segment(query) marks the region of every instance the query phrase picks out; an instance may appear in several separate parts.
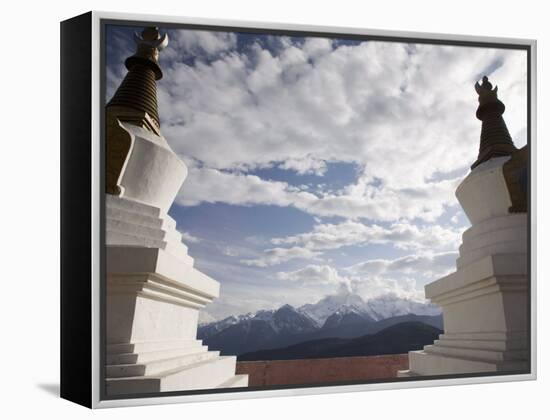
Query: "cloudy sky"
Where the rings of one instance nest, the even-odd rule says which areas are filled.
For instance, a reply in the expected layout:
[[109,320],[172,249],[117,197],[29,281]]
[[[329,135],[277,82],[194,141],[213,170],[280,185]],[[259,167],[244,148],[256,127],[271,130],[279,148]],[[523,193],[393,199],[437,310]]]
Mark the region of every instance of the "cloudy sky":
[[[328,294],[352,291],[367,299],[389,293],[421,301],[424,285],[453,270],[461,233],[469,225],[453,193],[478,155],[480,123],[475,117],[478,98],[472,85],[485,74],[499,87],[499,98],[508,106],[504,117],[517,147],[526,144],[527,57],[525,51],[514,50],[320,38],[283,37],[261,34],[179,30],[170,29],[170,44],[159,56],[165,77],[158,83],[159,109],[164,137],[189,168],[189,174],[171,210],[198,268],[221,283],[221,297],[206,309],[216,318],[289,303],[296,306],[313,302]],[[125,75],[124,59],[133,53],[132,33],[142,28],[107,26],[107,100]]]

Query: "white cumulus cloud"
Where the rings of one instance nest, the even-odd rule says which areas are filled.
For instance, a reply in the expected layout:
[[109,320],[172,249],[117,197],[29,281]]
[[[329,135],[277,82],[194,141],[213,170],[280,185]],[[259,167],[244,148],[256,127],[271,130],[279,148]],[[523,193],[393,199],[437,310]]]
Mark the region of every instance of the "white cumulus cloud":
[[403,222],[398,222],[386,227],[374,224],[366,224],[349,220],[339,223],[316,224],[312,231],[290,236],[271,239],[274,245],[289,245],[302,246],[309,249],[318,250],[336,249],[344,246],[374,244],[391,244],[397,248],[406,250],[417,249],[455,249],[459,243],[462,229],[456,228],[447,228],[434,224],[422,226]]
[[347,281],[342,277],[341,277],[336,269],[327,265],[316,265],[310,264],[298,270],[287,272],[281,272],[277,273],[277,278],[281,280],[285,280],[302,284],[311,284],[315,285],[326,284],[338,284]]
[[320,255],[320,252],[313,251],[306,248],[296,247],[290,248],[273,248],[265,250],[262,256],[252,259],[243,259],[239,261],[246,265],[260,267],[266,267],[275,265],[295,259],[313,259]]

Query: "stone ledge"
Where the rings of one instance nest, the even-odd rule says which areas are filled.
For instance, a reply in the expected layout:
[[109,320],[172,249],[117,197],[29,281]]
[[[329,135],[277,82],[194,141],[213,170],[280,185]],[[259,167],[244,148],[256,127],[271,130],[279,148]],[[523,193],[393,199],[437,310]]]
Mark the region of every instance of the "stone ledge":
[[434,340],[434,345],[441,347],[446,347],[470,349],[489,350],[495,351],[518,350],[526,350],[526,344],[525,340],[484,340],[478,339],[474,340],[444,339]]
[[192,346],[177,347],[169,349],[145,352],[137,353],[129,353],[107,354],[106,359],[106,365],[121,365],[146,363],[158,360],[167,359],[172,357],[183,356],[196,353],[207,352],[208,350],[207,346],[197,345]]
[[525,331],[490,331],[488,332],[480,332],[458,333],[448,333],[440,334],[439,339],[444,340],[492,340],[496,341],[511,340],[527,340],[527,335]]
[[199,362],[170,370],[147,376],[138,376],[118,378],[106,378],[106,391],[108,395],[115,395],[177,391],[222,388],[241,386],[247,386],[247,380],[246,376],[234,375],[236,360],[235,356],[220,356],[209,360]]
[[464,301],[468,301],[488,294],[499,293],[525,291],[527,288],[526,278],[521,276],[499,276],[480,281],[471,285],[440,295],[436,297],[432,298],[432,302],[442,306],[453,304]]
[[129,275],[109,276],[107,280],[107,295],[124,294],[134,294],[151,299],[179,305],[195,309],[201,309],[213,300],[212,296],[206,295],[199,291],[191,289],[180,284],[152,274],[144,275]]
[[473,250],[463,249],[460,250],[460,255],[456,261],[457,271],[488,256],[500,255],[521,254],[525,252],[527,241],[525,237],[521,238],[516,237],[515,239],[490,244]]
[[121,215],[128,216],[124,218],[137,223],[141,221],[152,225],[152,227],[159,227],[172,229],[176,229],[176,221],[166,213],[163,213],[160,208],[141,203],[124,198],[107,194],[106,197],[106,203],[107,216],[111,213],[114,215]]
[[169,350],[177,348],[187,348],[202,347],[202,340],[168,340],[166,341],[149,341],[125,343],[113,343],[107,344],[106,350],[108,355],[113,355],[129,353],[151,352]]
[[186,367],[194,364],[213,360],[219,356],[219,352],[215,351],[197,351],[197,352],[165,358],[136,363],[122,364],[112,364],[106,366],[106,378],[117,378],[141,376],[153,376],[164,372]]
[[527,351],[523,350],[494,350],[475,348],[469,348],[450,346],[442,346],[435,344],[433,345],[428,345],[424,347],[424,352],[454,358],[456,357],[471,360],[477,360],[485,362],[495,362],[495,363],[507,361],[522,361],[527,359]]
[[461,357],[451,357],[419,350],[409,352],[410,371],[412,375],[437,375],[478,373],[487,372],[517,372],[522,371],[528,368],[528,362],[521,360],[503,361],[499,362],[478,360]]
[[180,287],[211,299],[215,298],[219,296],[219,283],[189,265],[184,263],[163,249],[122,246],[108,246],[106,254],[107,266],[109,270],[108,277],[113,277],[119,275],[142,275],[155,274],[157,278],[170,283],[176,287]]
[[526,254],[518,254],[503,254],[488,256],[461,268],[457,271],[425,286],[425,294],[428,299],[437,302],[441,296],[451,292],[456,293],[461,289],[487,279],[493,278],[499,278],[503,279],[512,276],[527,276],[527,261]]
[[109,194],[105,194],[105,203],[107,207],[112,207],[124,210],[133,213],[146,215],[150,217],[156,218],[160,217],[162,213],[160,208],[136,201],[127,199],[123,197],[116,196]]
[[462,255],[466,252],[471,252],[484,249],[492,245],[503,242],[520,242],[527,243],[527,233],[526,226],[522,224],[517,226],[509,227],[504,227],[500,229],[484,233],[481,233],[476,236],[463,241],[459,248],[460,255]]
[[497,217],[479,223],[471,227],[464,231],[462,237],[464,243],[481,235],[503,229],[512,228],[516,228],[521,226],[526,227],[527,223],[527,218],[526,214],[511,214],[503,216]]

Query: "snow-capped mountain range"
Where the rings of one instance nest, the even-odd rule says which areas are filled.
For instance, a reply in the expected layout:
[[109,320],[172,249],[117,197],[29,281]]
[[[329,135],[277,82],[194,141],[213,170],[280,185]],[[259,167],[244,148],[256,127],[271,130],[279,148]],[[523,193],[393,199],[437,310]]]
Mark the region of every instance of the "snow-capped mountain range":
[[255,313],[250,313],[228,317],[220,321],[199,325],[199,338],[207,338],[225,330],[234,325],[253,323],[257,324],[261,322],[267,324],[274,334],[287,333],[294,334],[314,330],[319,326],[318,322],[306,313],[298,310],[287,304],[276,310],[261,310]]
[[[334,314],[345,314],[354,313],[377,321],[388,318],[408,314],[425,315],[434,316],[442,313],[439,307],[430,303],[424,303],[398,297],[394,295],[384,295],[364,301],[361,296],[352,293],[327,296],[316,303],[302,305],[294,310],[314,320],[319,327],[323,326],[327,319]],[[207,318],[201,324],[201,328],[209,326],[218,331],[242,321],[254,319],[259,320],[270,320],[278,310],[261,310],[256,312],[239,315],[233,315],[218,321]],[[295,309],[290,305],[284,305],[280,308],[288,307]]]
[[432,304],[417,302],[391,295],[380,296],[366,301],[356,294],[340,294],[327,296],[314,304],[307,304],[297,308],[287,304],[275,310],[261,310],[255,313],[231,316],[222,320],[199,325],[198,337],[213,349],[219,350],[227,354],[237,354],[264,348],[273,348],[315,338],[340,336],[349,337],[374,332],[393,324],[413,320],[441,326],[440,308]]
[[344,313],[352,312],[367,316],[376,321],[392,317],[409,314],[424,315],[437,315],[441,313],[440,309],[435,304],[418,302],[398,297],[394,295],[383,295],[366,301],[356,294],[347,294],[329,295],[314,304],[308,304],[301,306],[298,310],[303,313],[307,314],[321,325],[333,314],[337,312]]

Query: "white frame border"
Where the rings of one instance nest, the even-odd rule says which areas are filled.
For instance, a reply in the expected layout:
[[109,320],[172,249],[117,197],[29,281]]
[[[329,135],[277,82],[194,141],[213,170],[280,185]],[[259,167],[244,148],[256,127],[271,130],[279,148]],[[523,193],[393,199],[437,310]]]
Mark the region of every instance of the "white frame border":
[[[93,11],[92,16],[92,143],[91,147],[92,159],[92,207],[91,211],[92,223],[92,282],[91,286],[92,300],[92,408],[102,408],[196,402],[306,395],[442,386],[536,380],[537,376],[536,321],[536,281],[537,277],[536,254],[536,171],[537,167],[536,156],[536,40],[479,36],[366,29],[362,28],[321,26],[283,23],[225,20],[158,15],[150,15]],[[100,210],[99,205],[101,201],[100,168],[100,63],[101,46],[100,41],[100,19],[136,21],[148,21],[175,24],[186,24],[296,31],[412,38],[435,40],[516,44],[530,47],[531,58],[530,67],[531,130],[530,143],[531,171],[530,175],[531,189],[530,205],[531,247],[531,277],[530,281],[531,325],[531,374],[523,374],[443,379],[351,385],[325,386],[318,387],[187,395],[104,400],[100,400],[100,273],[100,257],[101,253],[100,232]]]

